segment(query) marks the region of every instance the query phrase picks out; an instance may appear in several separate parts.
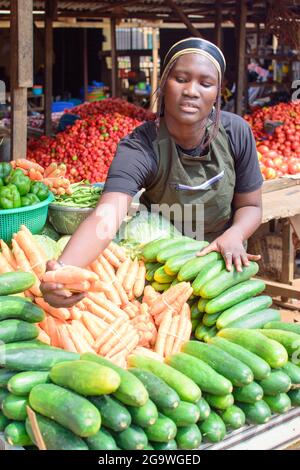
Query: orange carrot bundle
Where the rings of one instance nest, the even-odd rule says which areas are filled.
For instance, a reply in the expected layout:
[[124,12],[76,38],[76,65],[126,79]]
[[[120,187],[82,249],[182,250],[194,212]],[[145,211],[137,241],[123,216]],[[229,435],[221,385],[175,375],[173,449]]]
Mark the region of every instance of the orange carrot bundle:
[[186,290],[185,290],[180,294],[172,305],[173,308],[178,315],[187,301],[193,293],[193,288],[191,287],[187,287]]
[[98,260],[103,267],[106,272],[108,275],[110,279],[110,280],[114,280],[115,276],[115,271],[113,267],[103,255],[100,255],[98,259]]
[[64,266],[54,271],[48,271],[44,274],[43,279],[44,282],[51,282],[63,284],[78,283],[84,281],[97,281],[98,279],[96,274],[86,269],[81,268],[76,266]]
[[109,250],[118,258],[121,263],[123,263],[127,258],[126,251],[121,247],[119,245],[112,241],[108,246]]
[[100,337],[107,328],[107,323],[103,321],[99,323],[100,318],[99,318],[95,315],[89,312],[83,312],[82,317],[82,321],[84,325],[93,337],[94,339],[95,340]]
[[119,308],[119,307],[109,300],[108,300],[104,294],[98,294],[91,292],[89,292],[87,297],[91,300],[96,304],[109,312],[115,317],[123,316],[125,315],[123,310]]
[[31,180],[36,181],[42,181],[43,179],[43,175],[39,170],[32,168],[28,171],[28,175]]
[[71,325],[67,325],[67,330],[68,328],[69,335],[73,342],[78,352],[81,354],[88,352],[94,353],[95,352],[93,349],[85,339],[84,337],[83,337],[73,329]]
[[126,292],[130,294],[128,296],[130,300],[131,295],[132,296],[131,292],[133,289],[137,276],[139,268],[139,263],[137,258],[135,258],[131,263],[128,270],[127,274],[124,280],[123,286]]
[[143,292],[145,287],[145,283],[146,269],[145,265],[143,261],[140,261],[139,263],[139,267],[135,282],[134,284],[133,291],[134,296],[138,298],[139,297],[143,295]]
[[136,334],[136,332],[132,326],[127,323],[129,322],[123,322],[118,329],[112,330],[112,334],[108,341],[97,350],[102,355],[107,357],[112,356],[117,353],[126,348],[126,338],[129,334],[131,340],[132,333]]
[[60,328],[59,329],[61,340],[61,342],[62,348],[68,351],[77,353],[78,352],[76,348],[74,343],[71,338],[68,330],[67,325],[62,325],[58,327]]
[[31,268],[30,264],[26,257],[24,252],[23,251],[20,247],[15,239],[12,239],[12,241],[13,253],[16,260],[17,265],[19,269],[25,272],[29,272],[33,274],[36,280],[34,285],[29,289],[31,293],[35,296],[41,296],[40,285],[39,279],[37,277],[35,273]]
[[96,281],[95,283],[91,284],[90,291],[91,292],[101,292],[105,293],[108,298],[116,305],[119,306],[123,303],[121,299],[118,291],[114,285],[114,281],[109,280],[108,282],[102,281]]
[[176,333],[176,337],[173,345],[171,353],[172,355],[180,351],[181,347],[187,340],[187,336],[190,337],[192,326],[191,327],[191,322],[187,315],[186,307],[184,306],[182,309],[180,316],[179,314],[178,328]]
[[138,345],[139,341],[139,336],[137,332],[133,329],[132,330],[128,330],[126,333],[125,331],[123,335],[121,331],[120,331],[119,335],[119,339],[115,342],[115,346],[114,347],[110,347],[110,346],[103,350],[108,350],[107,354],[104,356],[108,358],[114,357],[117,354],[121,353],[121,351],[125,351],[125,356],[126,358],[137,345]]
[[42,278],[46,270],[46,262],[45,258],[41,256],[41,252],[37,248],[36,243],[32,241],[32,239],[25,230],[20,230],[14,237],[18,243],[20,247],[24,252],[30,264],[31,268],[35,273],[40,280]]
[[180,295],[185,291],[186,291],[187,287],[189,284],[185,282],[181,282],[181,283],[171,287],[161,295],[161,297],[154,302],[151,307],[150,311],[151,315],[155,316],[159,314],[173,303],[177,298]]
[[168,331],[164,349],[164,357],[165,357],[171,354],[172,349],[176,339],[176,334],[177,334],[180,317],[179,315],[174,315],[176,316],[173,316],[169,331]]
[[172,317],[172,312],[171,310],[167,310],[163,318],[159,327],[156,341],[154,351],[158,354],[162,356],[164,355],[165,345],[167,336],[169,332],[172,323],[173,315]]
[[0,273],[13,272],[14,270],[13,268],[7,260],[5,256],[0,251]]
[[100,354],[100,350],[102,347],[104,345],[113,337],[117,336],[118,338],[117,332],[120,327],[125,324],[124,317],[118,317],[114,322],[107,326],[106,330],[103,333],[95,342],[94,347]]
[[69,310],[65,308],[55,308],[51,306],[42,298],[38,296],[35,300],[36,304],[42,308],[45,312],[53,316],[58,319],[63,320],[67,320],[71,317]]
[[[150,308],[154,302],[161,298],[161,294],[155,291],[155,290],[151,285],[147,285],[144,290],[144,295],[142,301],[142,303],[146,303]],[[151,314],[151,309],[150,312]]]
[[104,257],[110,263],[112,267],[117,269],[119,268],[121,263],[117,256],[108,248],[106,248],[102,253]]
[[5,243],[1,238],[0,243],[2,254],[13,270],[17,270],[17,264],[12,252],[6,243]]
[[115,321],[115,316],[107,310],[88,298],[83,299],[87,309],[87,310],[100,318],[109,324]]
[[94,339],[90,332],[89,331],[84,325],[83,323],[77,320],[73,320],[71,324],[73,328],[74,329],[82,336],[84,337],[91,347],[93,347],[94,343]]
[[131,262],[130,258],[126,258],[126,260],[122,262],[116,273],[116,276],[120,283],[123,285],[124,281],[128,271],[131,264]]
[[58,166],[57,163],[53,162],[44,170],[44,174],[45,178],[57,169]]
[[40,165],[35,162],[25,159],[17,159],[15,162],[16,167],[27,170],[34,169],[42,173],[44,173],[44,168]]
[[73,320],[80,320],[82,316],[82,311],[76,306],[74,306],[68,309],[70,313],[70,318]]

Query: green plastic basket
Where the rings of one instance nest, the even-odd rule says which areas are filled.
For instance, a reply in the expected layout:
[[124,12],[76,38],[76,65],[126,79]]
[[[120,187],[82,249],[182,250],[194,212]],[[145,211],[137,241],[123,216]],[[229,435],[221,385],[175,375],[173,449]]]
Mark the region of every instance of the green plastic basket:
[[7,242],[10,242],[14,233],[17,233],[20,229],[21,225],[25,225],[33,234],[37,234],[44,226],[46,222],[48,213],[48,205],[55,199],[51,192],[46,200],[37,204],[30,206],[14,209],[4,210],[0,210],[0,238]]

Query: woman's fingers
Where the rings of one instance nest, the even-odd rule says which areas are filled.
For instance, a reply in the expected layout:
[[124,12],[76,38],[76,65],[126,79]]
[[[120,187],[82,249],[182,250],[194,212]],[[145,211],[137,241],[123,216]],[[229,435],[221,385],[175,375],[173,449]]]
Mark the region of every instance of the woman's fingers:
[[56,293],[49,293],[44,296],[45,301],[53,307],[58,308],[68,308],[72,307],[76,304],[86,296],[86,293],[75,294],[70,297],[63,297],[63,296]]
[[242,266],[241,256],[239,255],[234,257],[234,265],[236,269],[237,272],[242,272],[243,269]]
[[255,261],[257,261],[261,259],[261,255],[248,254],[247,252],[247,256],[248,260]]
[[196,253],[196,256],[203,256],[213,251],[219,251],[217,243],[214,241],[206,247],[200,251]]
[[244,266],[249,266],[250,263],[248,257],[246,253],[244,253],[241,255],[241,259]]
[[42,292],[44,293],[56,291],[60,290],[64,288],[63,284],[47,282],[42,282],[40,287]]
[[232,252],[227,251],[227,252],[222,253],[222,255],[224,259],[227,271],[231,271],[232,268],[233,256]]

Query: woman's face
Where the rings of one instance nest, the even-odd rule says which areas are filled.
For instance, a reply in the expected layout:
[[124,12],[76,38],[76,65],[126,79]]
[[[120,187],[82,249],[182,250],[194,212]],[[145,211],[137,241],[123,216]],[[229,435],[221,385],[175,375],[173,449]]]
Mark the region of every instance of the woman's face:
[[205,57],[192,53],[181,56],[176,62],[169,74],[164,89],[164,112],[180,123],[185,124],[194,124],[202,121],[208,117],[216,100],[218,92],[218,73],[216,67]]

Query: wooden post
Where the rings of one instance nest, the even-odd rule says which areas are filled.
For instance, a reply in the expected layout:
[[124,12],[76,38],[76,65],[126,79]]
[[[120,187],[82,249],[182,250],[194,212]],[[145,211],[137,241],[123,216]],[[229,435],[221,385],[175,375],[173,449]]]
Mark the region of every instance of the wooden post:
[[45,0],[45,49],[44,53],[45,61],[45,77],[44,81],[45,93],[45,106],[44,115],[45,119],[44,128],[46,135],[50,135],[52,131],[52,121],[51,117],[52,111],[53,87],[53,20],[56,15],[57,7],[57,0]]
[[172,11],[173,10],[190,31],[192,35],[198,37],[202,37],[199,31],[195,28],[181,8],[172,0],[165,0],[165,2],[169,7]]
[[83,30],[83,58],[84,78],[84,101],[87,102],[88,98],[88,56],[87,37],[87,30],[85,27]]
[[33,86],[33,21],[32,8],[33,10],[32,0],[13,0],[11,4],[10,44],[11,48],[11,104],[12,108],[11,141],[11,159],[26,158],[27,148],[27,88]]
[[215,43],[220,49],[222,46],[222,9],[221,0],[216,0],[215,5],[216,14],[215,19]]
[[294,247],[292,237],[293,229],[288,218],[282,220],[282,242],[283,246],[282,261],[282,269],[281,282],[288,284],[292,284],[294,276],[294,257],[295,259],[294,251]]
[[112,64],[111,79],[111,93],[112,97],[116,97],[118,93],[117,91],[118,69],[117,53],[116,46],[116,19],[112,17],[110,20],[111,43],[111,60]]
[[151,80],[151,98],[150,107],[154,113],[157,111],[157,100],[156,93],[158,86],[158,29],[153,27],[152,32],[153,41],[152,39],[153,46],[152,53],[153,66],[153,70]]
[[240,115],[242,115],[243,109],[243,94],[244,90],[245,68],[245,61],[246,39],[246,29],[247,11],[247,7],[246,0],[240,0],[237,4],[237,33],[238,31],[237,40],[237,45],[236,76],[236,84],[235,107],[235,112]]

